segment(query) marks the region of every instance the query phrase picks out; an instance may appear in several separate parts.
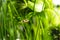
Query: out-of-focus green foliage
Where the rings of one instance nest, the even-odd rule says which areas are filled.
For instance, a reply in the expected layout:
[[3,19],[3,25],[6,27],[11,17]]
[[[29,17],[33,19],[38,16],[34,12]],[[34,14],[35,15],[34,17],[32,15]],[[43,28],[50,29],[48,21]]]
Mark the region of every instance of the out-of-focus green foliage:
[[23,40],[60,40],[60,6],[58,5],[54,5],[52,2],[52,0],[0,0],[0,39],[3,40],[18,40],[16,39]]

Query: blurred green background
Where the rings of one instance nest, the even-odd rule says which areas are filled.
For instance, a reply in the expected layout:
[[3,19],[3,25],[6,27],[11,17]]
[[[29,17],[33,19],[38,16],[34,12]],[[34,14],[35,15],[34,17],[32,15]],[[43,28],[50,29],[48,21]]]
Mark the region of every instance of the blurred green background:
[[60,0],[0,0],[0,40],[60,40]]

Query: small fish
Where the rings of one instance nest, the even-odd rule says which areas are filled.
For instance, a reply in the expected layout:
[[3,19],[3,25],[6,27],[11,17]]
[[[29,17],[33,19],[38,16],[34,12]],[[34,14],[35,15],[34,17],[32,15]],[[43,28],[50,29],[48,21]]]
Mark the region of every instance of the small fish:
[[27,23],[30,21],[28,19],[24,19],[23,21],[22,19],[22,22]]

